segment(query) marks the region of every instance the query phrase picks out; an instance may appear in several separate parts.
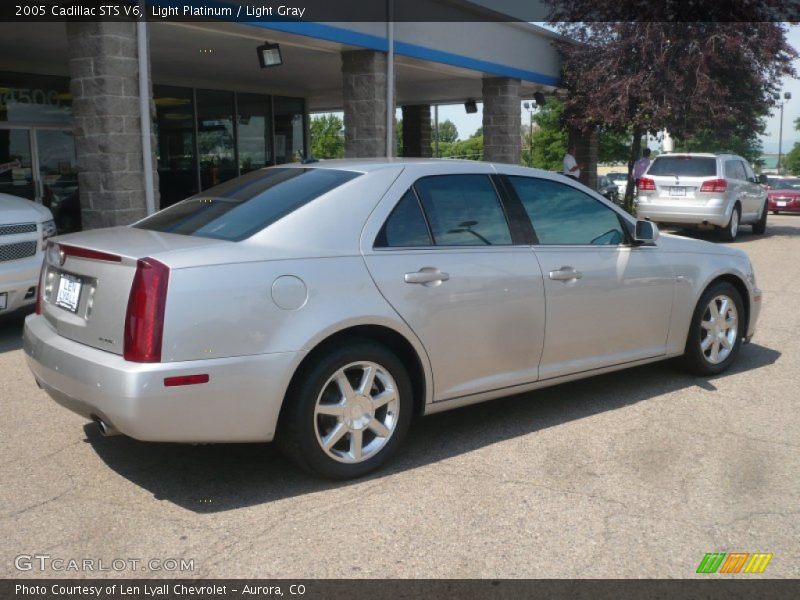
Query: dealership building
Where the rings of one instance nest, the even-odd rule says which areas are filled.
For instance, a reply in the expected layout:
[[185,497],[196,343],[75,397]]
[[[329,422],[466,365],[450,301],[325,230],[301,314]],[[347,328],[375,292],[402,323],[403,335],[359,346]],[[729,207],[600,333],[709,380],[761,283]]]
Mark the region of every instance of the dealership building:
[[[431,156],[431,107],[442,104],[483,102],[484,160],[514,163],[520,162],[521,101],[557,92],[561,61],[552,43],[555,33],[497,12],[506,2],[441,1],[465,16],[463,22],[366,22],[328,23],[289,21],[236,22],[224,19],[189,22],[29,22],[0,24],[0,192],[26,197],[51,207],[62,230],[128,224],[155,210],[251,170],[309,158],[309,113],[342,110],[345,124],[345,151],[347,157],[384,157],[392,152],[395,107],[402,108],[403,153],[407,156]],[[579,162],[596,163],[596,143],[586,138],[579,143]],[[281,64],[263,68],[257,49],[267,42],[280,51],[270,55]]]

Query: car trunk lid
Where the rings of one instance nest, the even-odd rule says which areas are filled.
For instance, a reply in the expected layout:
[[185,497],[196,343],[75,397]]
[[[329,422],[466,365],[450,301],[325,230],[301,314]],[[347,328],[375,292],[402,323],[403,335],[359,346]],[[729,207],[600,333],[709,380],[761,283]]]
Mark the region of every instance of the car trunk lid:
[[172,234],[127,227],[115,227],[59,237],[49,244],[46,252],[42,284],[41,312],[60,335],[71,340],[96,348],[122,355],[124,350],[125,322],[131,289],[140,259],[150,257],[163,261],[173,252],[212,245],[231,243],[214,239]]

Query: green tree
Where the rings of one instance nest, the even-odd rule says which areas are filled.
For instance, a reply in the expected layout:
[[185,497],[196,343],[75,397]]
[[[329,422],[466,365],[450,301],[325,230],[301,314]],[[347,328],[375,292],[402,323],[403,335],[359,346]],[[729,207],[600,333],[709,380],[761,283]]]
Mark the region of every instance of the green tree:
[[[438,124],[438,136],[440,144],[443,143],[455,143],[458,139],[458,132],[454,123],[447,118],[445,121]],[[437,133],[432,123],[432,141],[436,141]]]
[[[555,98],[550,97],[534,116],[534,127],[532,144],[528,134],[523,139],[522,162],[544,170],[558,171],[562,169],[563,159],[567,149],[567,134],[563,120],[564,104]],[[529,152],[532,145],[532,157]]]
[[312,157],[317,158],[340,158],[344,157],[344,127],[342,119],[333,113],[326,115],[319,115],[312,118],[310,125],[310,141]]
[[[792,149],[785,155],[782,167],[790,174],[795,175],[800,175],[800,143],[795,143]],[[800,131],[800,117],[794,121],[795,130]]]
[[483,135],[482,128],[480,128],[466,140],[456,140],[452,142],[441,142],[439,145],[439,152],[441,157],[448,158],[474,160],[483,160]]
[[741,128],[737,131],[728,132],[707,128],[693,135],[682,138],[675,137],[675,151],[682,152],[727,152],[740,155],[753,164],[758,163],[763,152],[762,145],[759,138],[764,132],[763,121],[761,127],[755,130]]

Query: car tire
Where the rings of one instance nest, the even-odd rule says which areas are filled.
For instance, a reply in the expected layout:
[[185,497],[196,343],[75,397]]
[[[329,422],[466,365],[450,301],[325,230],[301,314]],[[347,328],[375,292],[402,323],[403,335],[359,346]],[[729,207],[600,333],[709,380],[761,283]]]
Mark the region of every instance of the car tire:
[[779,213],[779,211],[775,210],[773,211],[772,211],[774,215],[778,215]]
[[761,216],[757,222],[752,225],[752,230],[754,234],[759,235],[764,235],[766,231],[768,214],[768,207],[765,205],[763,208]]
[[731,242],[735,240],[738,234],[740,224],[741,212],[737,203],[732,212],[731,217],[728,223],[724,228],[720,230],[720,240],[727,242]]
[[408,429],[413,411],[412,387],[405,365],[388,348],[368,340],[357,340],[325,352],[298,373],[287,395],[276,438],[280,448],[289,459],[308,472],[332,479],[348,479],[361,476],[380,467],[396,452]]
[[745,324],[745,315],[743,302],[740,292],[728,282],[718,282],[711,285],[701,296],[694,311],[682,359],[683,367],[690,372],[702,376],[716,375],[725,371],[735,359],[740,349],[744,333],[742,329]]

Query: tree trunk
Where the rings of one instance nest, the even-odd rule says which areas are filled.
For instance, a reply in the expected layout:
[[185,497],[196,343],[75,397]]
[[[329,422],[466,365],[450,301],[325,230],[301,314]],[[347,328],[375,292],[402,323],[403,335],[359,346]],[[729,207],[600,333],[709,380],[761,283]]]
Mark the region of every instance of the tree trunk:
[[629,213],[634,214],[633,198],[634,188],[634,182],[632,176],[634,162],[641,156],[641,141],[643,133],[641,128],[637,126],[633,128],[633,138],[631,146],[631,151],[628,164],[628,177],[627,184],[623,206]]

